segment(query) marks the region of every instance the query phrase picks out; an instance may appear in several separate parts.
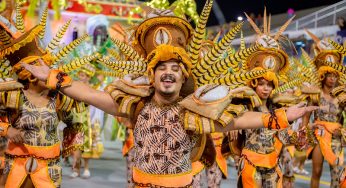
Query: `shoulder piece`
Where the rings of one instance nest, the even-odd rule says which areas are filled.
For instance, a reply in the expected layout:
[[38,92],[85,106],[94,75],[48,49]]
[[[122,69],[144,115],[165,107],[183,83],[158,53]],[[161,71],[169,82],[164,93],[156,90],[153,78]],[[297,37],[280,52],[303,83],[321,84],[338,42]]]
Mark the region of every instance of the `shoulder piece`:
[[334,96],[336,98],[337,98],[339,104],[345,104],[346,102],[346,87],[344,86],[339,86],[335,88],[334,88],[331,93],[333,97]]
[[59,92],[57,98],[57,110],[59,111],[63,111],[68,112],[72,109],[74,108],[78,114],[79,113],[82,112],[86,110],[86,107],[84,103],[82,102],[77,101]]
[[0,92],[4,91],[8,91],[15,90],[23,88],[23,85],[20,83],[14,80],[9,80],[11,81],[5,81],[1,82],[0,80]]
[[105,88],[105,91],[112,95],[113,90],[119,90],[123,92],[124,93],[136,96],[143,97],[147,97],[151,95],[153,91],[153,90],[146,76],[136,77],[134,76],[136,75],[127,75],[122,79],[116,80]]
[[17,90],[1,91],[0,92],[0,106],[2,106],[6,108],[17,109],[18,109],[20,104],[21,98],[21,90],[19,89],[15,89]]
[[273,103],[278,104],[282,106],[285,106],[286,107],[294,105],[299,103],[301,100],[300,98],[294,95],[290,94],[278,94],[273,97]]
[[251,88],[247,87],[241,87],[231,90],[229,87],[221,85],[206,85],[197,89],[195,93],[187,97],[179,103],[186,109],[195,113],[214,120],[218,120],[224,113],[227,107],[231,111],[236,112],[244,108],[238,105],[232,103],[238,99],[250,99],[252,105],[257,106],[261,104],[260,100],[256,94]]

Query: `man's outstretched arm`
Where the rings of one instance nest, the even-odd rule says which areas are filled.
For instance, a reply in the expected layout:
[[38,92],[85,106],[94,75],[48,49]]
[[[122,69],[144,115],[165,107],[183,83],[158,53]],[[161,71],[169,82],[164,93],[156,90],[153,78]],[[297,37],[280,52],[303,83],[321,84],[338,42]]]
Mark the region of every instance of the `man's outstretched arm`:
[[123,115],[117,113],[118,107],[118,105],[107,92],[97,90],[92,88],[88,85],[79,81],[73,81],[71,85],[67,87],[62,88],[60,91],[64,94],[76,100],[84,102],[97,108],[109,114],[116,116],[121,116]]
[[[117,116],[123,116],[123,114],[118,114],[118,106],[109,94],[105,92],[96,90],[92,88],[88,85],[78,81],[72,81],[71,85],[61,88],[60,91],[64,94],[76,100],[81,101],[94,106],[100,109],[109,114]],[[46,82],[49,76],[51,70],[49,68],[42,60],[39,60],[42,66],[36,66],[23,63],[21,65],[31,73],[35,77],[42,81]]]

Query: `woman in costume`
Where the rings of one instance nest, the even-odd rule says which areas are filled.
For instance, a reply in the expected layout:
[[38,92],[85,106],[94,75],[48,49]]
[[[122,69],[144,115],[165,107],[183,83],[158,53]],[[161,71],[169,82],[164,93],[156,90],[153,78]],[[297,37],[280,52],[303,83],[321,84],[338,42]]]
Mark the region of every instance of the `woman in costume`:
[[[297,144],[297,134],[288,129],[282,130],[273,130],[270,128],[250,129],[243,130],[237,141],[233,146],[240,146],[239,150],[235,149],[232,150],[240,152],[241,158],[239,164],[239,175],[238,186],[247,188],[256,187],[282,187],[283,181],[283,173],[280,167],[279,161],[281,153],[287,155],[287,152],[282,153],[284,145]],[[261,100],[261,105],[248,104],[248,108],[253,111],[272,113],[278,108],[282,106],[282,103],[287,103],[287,99],[281,95],[274,95],[274,89],[279,90],[279,75],[285,75],[289,68],[289,60],[288,56],[282,49],[278,41],[280,33],[288,26],[292,19],[288,20],[275,35],[271,35],[270,30],[270,26],[267,22],[266,9],[264,12],[264,30],[263,32],[256,26],[251,18],[247,16],[248,20],[259,36],[256,43],[263,45],[259,50],[242,62],[241,71],[262,70],[267,70],[266,74],[249,82],[250,86]],[[284,156],[285,159],[289,159],[288,156]],[[276,121],[274,117],[271,121]]]
[[[341,171],[341,165],[343,164],[342,141],[342,137],[343,133],[340,131],[344,128],[341,123],[342,119],[343,103],[332,95],[332,91],[336,88],[340,79],[340,73],[336,70],[328,65],[328,63],[332,63],[341,65],[343,61],[343,54],[337,49],[338,45],[334,42],[321,40],[309,31],[307,31],[308,35],[315,41],[315,48],[314,50],[316,55],[314,59],[311,59],[306,53],[304,57],[309,63],[313,70],[317,70],[317,75],[314,84],[320,87],[320,95],[318,96],[318,100],[314,101],[310,100],[310,103],[315,103],[319,105],[321,109],[314,113],[314,123],[320,127],[314,131],[314,135],[315,143],[308,154],[312,158],[313,164],[311,183],[311,187],[315,188],[319,187],[319,183],[323,168],[323,161],[326,160],[330,166],[331,178],[331,187],[339,187],[339,175]],[[303,118],[303,125],[307,127],[310,117],[310,113]]]
[[[75,108],[79,111],[84,111],[84,106],[60,93],[46,88],[45,83],[36,79],[27,71],[22,68],[20,64],[32,64],[37,66],[44,65],[53,65],[58,62],[81,42],[83,38],[74,41],[56,53],[52,53],[59,43],[69,24],[69,22],[62,27],[52,41],[48,44],[47,48],[43,48],[40,41],[44,37],[46,21],[48,14],[48,8],[43,12],[40,24],[28,31],[25,30],[24,23],[19,5],[16,8],[16,21],[15,25],[4,17],[0,16],[0,30],[2,34],[1,42],[4,46],[0,51],[1,66],[8,65],[18,77],[18,82],[14,81],[4,82],[1,91],[1,109],[6,109],[6,117],[1,117],[1,135],[9,139],[8,147],[5,153],[6,159],[4,172],[4,176],[1,180],[1,184],[8,188],[31,187],[60,187],[62,174],[61,167],[59,162],[61,153],[60,149],[61,145],[57,133],[58,122],[62,120],[68,125],[65,132],[63,143],[63,149],[62,154],[67,154],[73,150],[81,147],[83,140],[83,134],[79,126],[74,122],[70,112],[71,108]],[[66,71],[71,66],[76,66],[77,59],[66,66],[57,67],[58,69]]]

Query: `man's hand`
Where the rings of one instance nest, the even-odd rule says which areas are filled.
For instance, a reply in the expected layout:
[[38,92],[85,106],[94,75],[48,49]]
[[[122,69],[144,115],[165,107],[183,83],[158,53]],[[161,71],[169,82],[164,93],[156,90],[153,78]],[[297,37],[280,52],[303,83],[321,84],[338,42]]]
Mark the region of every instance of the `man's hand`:
[[39,59],[38,60],[41,65],[41,66],[30,65],[25,63],[21,63],[21,66],[27,70],[35,77],[40,80],[45,82],[47,79],[49,75],[50,70],[48,66],[42,61],[44,60]]
[[9,127],[7,133],[7,138],[11,141],[17,144],[20,144],[24,142],[24,132],[21,131],[21,130],[11,127]]
[[288,121],[291,122],[301,117],[307,113],[319,109],[319,107],[317,106],[306,106],[306,103],[302,102],[298,104],[287,108],[286,114],[287,118]]

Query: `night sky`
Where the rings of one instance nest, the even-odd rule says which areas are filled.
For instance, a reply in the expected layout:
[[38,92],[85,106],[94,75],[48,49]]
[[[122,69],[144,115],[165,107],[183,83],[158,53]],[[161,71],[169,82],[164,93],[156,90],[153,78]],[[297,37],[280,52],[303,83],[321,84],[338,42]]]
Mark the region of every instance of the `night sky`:
[[[292,8],[297,11],[298,10],[327,5],[331,5],[342,0],[213,0],[217,1],[225,17],[226,22],[235,21],[238,16],[243,15],[243,12],[248,12],[246,13],[252,12],[256,14],[261,13],[262,15],[265,5],[267,8],[267,12],[270,12],[272,14],[287,13],[288,8]],[[208,24],[209,26],[214,25],[218,25],[217,19],[213,13],[212,13],[209,19]],[[196,10],[200,13],[203,7],[206,0],[194,0],[197,2],[198,10]],[[174,2],[174,0],[169,0],[170,2]]]

